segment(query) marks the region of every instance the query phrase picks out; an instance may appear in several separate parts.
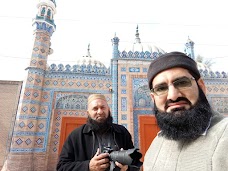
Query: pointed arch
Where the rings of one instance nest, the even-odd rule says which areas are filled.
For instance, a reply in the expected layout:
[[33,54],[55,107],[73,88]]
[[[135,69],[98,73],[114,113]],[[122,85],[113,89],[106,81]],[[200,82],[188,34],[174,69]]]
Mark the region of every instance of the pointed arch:
[[60,98],[56,103],[56,104],[55,108],[58,109],[69,109],[73,110],[71,109],[83,110],[87,110],[87,97],[83,95],[79,95],[75,94],[73,95],[68,95]]
[[154,106],[154,105],[151,99],[150,94],[150,90],[149,90],[147,85],[142,85],[144,86],[140,86],[135,92],[134,97],[134,107],[150,108]]
[[41,14],[41,16],[45,16],[46,9],[44,8],[46,7],[42,7]]

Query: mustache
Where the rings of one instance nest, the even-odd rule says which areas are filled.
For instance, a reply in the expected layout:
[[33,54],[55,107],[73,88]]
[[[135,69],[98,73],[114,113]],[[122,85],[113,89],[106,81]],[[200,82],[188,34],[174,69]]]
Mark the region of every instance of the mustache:
[[167,109],[170,103],[175,103],[180,101],[184,101],[186,102],[191,106],[193,105],[191,103],[187,98],[183,97],[179,97],[175,100],[172,100],[170,99],[166,101],[165,105],[165,109]]
[[[178,141],[189,142],[189,143],[197,138],[203,133],[204,133],[211,121],[211,117],[213,116],[213,111],[206,97],[206,96],[200,88],[199,89],[199,97],[196,103],[191,106],[190,108],[191,109],[178,111],[180,115],[176,116],[172,114],[175,112],[159,112],[156,107],[156,105],[154,106],[156,110],[155,109],[155,114],[157,121],[158,125],[162,131],[160,135],[163,135],[169,139],[177,140]],[[180,98],[172,102],[180,101],[180,99],[185,100],[182,98]]]
[[100,132],[100,133],[104,132],[112,125],[113,119],[111,115],[111,113],[109,110],[109,114],[108,116],[104,122],[100,123],[93,119],[89,116],[88,116],[87,120],[87,124],[90,125],[91,129],[96,132]]

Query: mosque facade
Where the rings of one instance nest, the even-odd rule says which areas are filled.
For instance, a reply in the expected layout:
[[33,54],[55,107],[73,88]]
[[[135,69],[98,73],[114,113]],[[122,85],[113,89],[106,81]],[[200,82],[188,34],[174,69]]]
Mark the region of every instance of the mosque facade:
[[[90,94],[96,93],[100,93],[105,95],[111,108],[111,112],[115,123],[122,124],[128,129],[132,136],[135,146],[140,149],[144,147],[141,137],[148,135],[140,129],[140,123],[143,117],[153,116],[153,102],[151,101],[146,74],[150,62],[166,52],[155,46],[144,46],[140,39],[138,28],[136,29],[135,40],[131,49],[120,51],[119,46],[121,43],[118,37],[114,36],[112,40],[112,54],[110,54],[110,67],[107,68],[103,63],[91,57],[89,45],[87,55],[78,62],[72,65],[54,64],[48,65],[48,57],[52,53],[51,44],[51,36],[55,32],[56,26],[54,22],[54,17],[56,10],[56,4],[54,0],[40,0],[37,6],[38,10],[36,17],[33,21],[34,31],[34,44],[29,66],[26,68],[27,76],[23,82],[16,116],[12,133],[9,150],[5,156],[4,167],[12,171],[16,171],[20,170],[27,171],[54,171],[56,166],[62,143],[68,132],[62,132],[65,130],[68,122],[69,130],[71,121],[82,125],[86,121],[87,99]],[[204,80],[207,87],[207,97],[214,109],[225,115],[228,115],[228,72],[213,72],[206,68],[200,69],[201,76]],[[185,44],[184,53],[194,59],[194,42],[189,39]]]

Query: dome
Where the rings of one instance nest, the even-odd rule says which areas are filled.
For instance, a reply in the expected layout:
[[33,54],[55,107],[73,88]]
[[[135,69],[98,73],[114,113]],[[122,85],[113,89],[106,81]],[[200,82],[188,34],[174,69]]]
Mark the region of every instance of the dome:
[[155,52],[159,54],[163,53],[161,54],[167,53],[164,50],[156,46],[148,44],[142,43],[141,42],[139,35],[138,27],[137,25],[135,37],[135,42],[133,43],[134,44],[127,47],[126,46],[123,50],[127,52],[132,51],[130,52],[134,52],[133,53],[137,51],[140,52],[144,52],[149,51],[147,52],[153,53]]
[[198,70],[202,70],[205,71],[203,70],[211,71],[210,67],[209,67],[205,64],[201,62],[197,62],[197,63]]
[[104,64],[98,60],[97,60],[93,58],[92,57],[90,53],[90,45],[89,43],[87,51],[87,55],[80,58],[76,61],[76,64],[79,65],[84,65],[88,66],[89,65],[94,66],[96,65],[98,67],[104,67],[106,68]]
[[53,71],[65,71],[70,72],[70,71],[82,73],[94,73],[98,72],[101,74],[105,74],[109,73],[109,72],[106,66],[101,62],[99,60],[93,59],[91,55],[90,54],[90,49],[88,45],[87,55],[79,58],[74,62],[70,64],[69,63],[65,64],[62,63],[57,65],[58,64],[52,64],[48,66],[48,70]]
[[86,65],[86,66],[90,65],[94,66],[95,65],[98,67],[105,67],[106,68],[104,64],[98,60],[94,59],[90,57],[83,57],[79,58],[76,62],[77,65]]

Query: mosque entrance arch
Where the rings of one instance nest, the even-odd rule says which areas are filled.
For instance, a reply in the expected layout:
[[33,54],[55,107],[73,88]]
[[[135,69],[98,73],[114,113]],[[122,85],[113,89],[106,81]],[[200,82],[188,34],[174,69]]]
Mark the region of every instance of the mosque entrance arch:
[[143,155],[142,161],[143,159],[144,161],[144,157],[147,150],[150,146],[151,143],[156,136],[157,134],[160,130],[157,124],[156,119],[154,115],[142,115],[140,116],[139,117],[139,130],[140,146],[140,150]]
[[62,120],[61,128],[61,132],[59,144],[59,153],[61,152],[62,148],[63,145],[65,141],[68,136],[75,128],[79,127],[84,124],[86,123],[87,118],[83,117],[63,117]]
[[56,146],[51,148],[54,149],[58,150],[58,154],[60,154],[63,145],[69,134],[76,128],[86,123],[87,117],[87,101],[89,94],[80,93],[62,92],[55,92],[55,99],[54,106],[55,106],[53,111],[54,119],[52,125],[53,125],[52,129],[54,133],[52,138],[53,144]]
[[134,99],[133,104],[133,108],[134,128],[134,142],[135,146],[139,147],[141,152],[143,155],[142,160],[144,160],[144,158],[145,154],[151,143],[156,136],[159,131],[159,130],[153,110],[154,106],[154,104],[151,99],[149,90],[147,84],[143,83],[142,79],[141,81],[140,79],[141,86],[139,83],[137,88],[135,85],[134,95],[133,98]]

